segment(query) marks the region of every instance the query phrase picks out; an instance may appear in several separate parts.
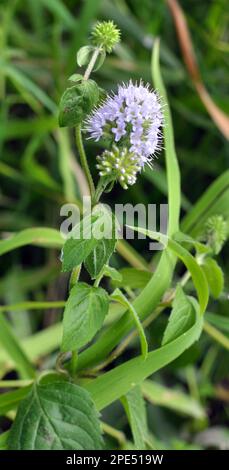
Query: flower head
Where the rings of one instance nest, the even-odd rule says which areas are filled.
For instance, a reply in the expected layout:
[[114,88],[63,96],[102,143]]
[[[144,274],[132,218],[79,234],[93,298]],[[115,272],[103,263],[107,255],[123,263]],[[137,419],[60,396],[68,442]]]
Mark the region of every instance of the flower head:
[[110,53],[118,42],[120,41],[120,31],[113,22],[114,21],[105,21],[101,22],[97,22],[93,30],[91,35],[92,37],[92,42],[95,46],[102,47],[105,51],[106,52]]
[[[136,179],[136,173],[141,170],[145,163],[149,163],[152,159],[156,151],[160,149],[161,138],[161,134],[160,130],[163,123],[163,117],[161,108],[161,104],[156,93],[150,90],[148,84],[146,87],[142,83],[134,85],[131,81],[127,85],[119,86],[117,94],[109,97],[106,100],[100,107],[96,109],[88,119],[86,125],[86,129],[89,133],[90,137],[98,141],[102,138],[107,139],[118,148],[120,156],[124,154],[128,157],[128,161],[135,161],[137,165],[135,169],[135,178],[130,178],[127,184],[133,184]],[[126,156],[124,160],[119,158],[123,165],[127,160]],[[114,158],[118,158],[116,149],[114,156]],[[104,157],[108,155],[104,152]]]

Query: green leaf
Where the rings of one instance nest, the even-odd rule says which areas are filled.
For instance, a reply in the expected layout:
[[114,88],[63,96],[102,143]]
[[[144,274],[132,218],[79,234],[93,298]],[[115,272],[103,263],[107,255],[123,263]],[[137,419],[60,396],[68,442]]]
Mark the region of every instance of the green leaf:
[[59,107],[60,108],[59,113],[59,127],[73,127],[82,122],[84,115],[82,107],[82,94],[81,90],[78,85],[66,89],[61,99]]
[[22,349],[15,334],[14,333],[10,325],[1,312],[0,315],[0,343],[4,348],[9,356],[13,361],[15,365],[16,371],[17,369],[22,378],[33,378],[35,374],[34,368],[27,357],[25,353]]
[[103,275],[112,279],[112,281],[122,282],[122,277],[121,273],[114,268],[107,265],[108,266],[105,266],[103,271]]
[[71,238],[66,241],[63,248],[61,257],[62,265],[62,272],[70,271],[82,263],[97,244],[97,240],[93,238],[87,239],[77,239]]
[[101,204],[100,206],[102,210],[101,219],[101,222],[104,216],[107,220],[106,221],[106,228],[108,225],[108,229],[105,229],[106,233],[104,234],[107,236],[98,241],[98,243],[96,246],[86,259],[85,262],[85,266],[93,280],[99,275],[104,265],[108,263],[111,256],[114,252],[117,240],[116,225],[116,220]]
[[16,418],[11,429],[8,441],[8,446],[10,450],[96,450],[101,448],[102,441],[99,423],[96,410],[89,394],[83,389],[75,384],[64,382],[55,382],[46,384],[39,383],[35,383],[29,395],[20,403]]
[[66,89],[61,99],[59,107],[59,123],[60,127],[74,127],[82,122],[86,116],[98,102],[100,95],[99,89],[95,81],[89,80],[85,80],[76,85]]
[[141,349],[143,358],[146,359],[146,358],[148,354],[148,345],[144,330],[137,313],[133,306],[121,291],[120,289],[116,288],[114,292],[111,295],[111,299],[118,301],[118,302],[129,310],[132,315],[137,329],[139,334],[141,345]]
[[217,260],[215,260],[209,257],[205,257],[203,261],[202,268],[204,272],[208,282],[210,290],[211,293],[214,298],[218,298],[220,295],[223,289],[224,285],[224,277],[223,272],[216,261]]
[[127,415],[128,419],[131,429],[136,449],[141,450],[145,450],[145,441],[147,437],[148,432],[147,427],[147,421],[145,405],[140,386],[137,386],[128,392],[121,400]]
[[78,350],[92,339],[103,324],[104,319],[108,312],[109,304],[109,300],[108,295],[103,288],[90,286],[85,283],[77,283],[71,290],[64,312],[63,327],[62,351]]
[[[80,67],[83,66],[88,65],[91,59],[93,54],[97,48],[93,46],[85,46],[80,48],[77,54],[77,62]],[[98,54],[95,64],[93,68],[93,71],[97,71],[103,64],[106,57],[106,52],[102,49],[101,49]]]
[[80,67],[81,67],[88,64],[90,61],[91,57],[94,52],[96,48],[94,46],[90,46],[90,45],[88,46],[84,46],[79,49],[77,53],[77,62],[79,66]]
[[196,419],[202,419],[205,417],[205,413],[204,409],[199,402],[187,394],[179,390],[175,390],[170,387],[166,387],[150,380],[145,380],[141,386],[141,389],[145,398],[154,405],[161,406],[175,411],[182,415],[186,415],[192,417]]
[[[99,53],[98,57],[95,63],[95,66],[93,67],[93,71],[96,71],[100,69],[104,62],[106,57],[106,53],[105,50],[101,49]],[[104,91],[103,89],[102,92],[102,96],[104,92]]]
[[149,281],[152,275],[152,273],[148,271],[142,269],[132,268],[126,267],[128,268],[122,268],[119,272],[121,276],[121,280],[115,280],[112,284],[118,287],[125,286],[129,287],[132,289],[138,289],[144,288]]
[[72,237],[67,239],[63,247],[61,255],[62,267],[62,271],[70,271],[82,263],[86,259],[89,254],[100,241],[93,236],[93,225],[98,219],[98,215],[88,214],[75,226],[69,236]]
[[187,331],[195,322],[195,312],[196,306],[194,306],[194,301],[191,297],[187,297],[180,286],[178,286],[176,292],[175,298],[173,302],[173,306],[172,311],[170,315],[168,324],[166,328],[163,336],[162,345],[169,343]]
[[102,239],[86,258],[84,263],[86,268],[92,279],[95,279],[99,274],[104,266],[109,260],[115,249],[116,241],[115,239]]
[[[94,250],[92,255],[88,259],[86,263],[86,267],[93,278],[100,272],[103,266],[108,260],[114,250],[116,241],[115,236],[111,231],[113,228],[110,212],[101,204],[99,204],[93,209],[91,214],[85,215],[83,219],[74,227],[70,235],[70,238],[65,243],[62,252],[63,271],[69,271],[86,260],[89,254]],[[97,251],[93,249],[99,247]],[[102,243],[104,239],[106,241]]]
[[75,73],[71,75],[68,79],[70,81],[75,82],[75,83],[83,80],[83,76],[84,75]]

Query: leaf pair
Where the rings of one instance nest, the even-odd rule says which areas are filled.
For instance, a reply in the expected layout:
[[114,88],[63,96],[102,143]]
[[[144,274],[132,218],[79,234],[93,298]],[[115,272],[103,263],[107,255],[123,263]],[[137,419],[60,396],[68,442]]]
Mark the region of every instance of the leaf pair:
[[[93,55],[97,50],[96,46],[89,45],[88,46],[84,46],[80,48],[77,54],[77,62],[80,67],[87,65],[88,65],[91,60]],[[103,64],[106,57],[106,53],[104,49],[101,48],[97,53],[97,58],[95,64],[93,68],[93,71],[97,71]]]
[[93,210],[91,214],[86,215],[78,225],[74,229],[71,234],[72,238],[70,238],[66,241],[62,251],[62,255],[63,271],[70,271],[79,265],[84,262],[86,268],[92,278],[96,278],[107,263],[115,248],[117,239],[116,230],[116,221],[109,210],[106,209],[102,204],[98,204]]

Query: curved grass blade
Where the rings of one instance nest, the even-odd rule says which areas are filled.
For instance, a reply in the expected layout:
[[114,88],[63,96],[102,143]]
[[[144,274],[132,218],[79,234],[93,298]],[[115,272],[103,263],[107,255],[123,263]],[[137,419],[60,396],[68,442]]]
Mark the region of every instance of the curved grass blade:
[[53,113],[56,113],[57,109],[56,105],[42,89],[22,72],[18,69],[17,68],[10,65],[5,65],[4,70],[7,76],[14,82],[19,84],[23,89],[27,90],[39,101],[50,111]]
[[178,357],[198,339],[202,331],[203,322],[203,318],[198,310],[198,305],[196,302],[196,320],[194,325],[186,332],[170,343],[156,350],[149,353],[147,359],[145,360],[140,356],[130,360],[110,371],[99,377],[85,386],[86,389],[90,392],[98,411],[104,408],[127,393],[132,388],[163,367]]
[[215,180],[212,184],[205,192],[194,206],[190,212],[186,215],[182,222],[181,227],[182,231],[189,234],[195,238],[203,231],[203,226],[207,219],[214,214],[218,214],[222,215],[225,219],[229,219],[229,170],[226,170],[220,177]]
[[20,232],[5,240],[0,241],[0,256],[12,250],[29,244],[47,247],[52,247],[61,248],[64,242],[64,240],[61,235],[59,231],[51,228],[36,228],[26,229]]
[[10,324],[8,322],[4,317],[2,313],[0,313],[0,343],[4,348],[7,353],[7,355],[11,358],[15,365],[15,367],[18,371],[22,378],[32,378],[36,375],[33,367],[26,355],[24,351],[22,350],[20,345],[14,333],[11,328]]
[[141,346],[142,355],[145,360],[148,354],[148,345],[143,327],[140,321],[137,313],[133,306],[124,295],[121,291],[121,290],[117,288],[111,295],[111,299],[113,299],[120,303],[129,310],[132,315],[137,329],[139,334]]
[[166,247],[172,251],[185,265],[190,272],[197,292],[200,306],[201,314],[205,311],[208,303],[209,293],[208,284],[206,278],[202,269],[198,264],[194,257],[183,247],[178,243],[165,235],[158,232],[154,232],[140,227],[128,227],[132,229],[145,235],[150,237],[151,239],[155,239],[159,241]]

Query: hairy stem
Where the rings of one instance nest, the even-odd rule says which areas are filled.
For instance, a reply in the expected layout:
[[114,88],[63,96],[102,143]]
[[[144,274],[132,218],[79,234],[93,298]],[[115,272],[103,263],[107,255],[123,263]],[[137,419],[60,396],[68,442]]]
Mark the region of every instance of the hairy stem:
[[109,176],[102,176],[104,177],[100,177],[99,181],[95,190],[94,195],[92,202],[92,206],[96,205],[99,201],[102,194],[106,189],[109,184],[113,181],[113,177]]
[[78,281],[80,274],[81,270],[81,266],[83,265],[80,265],[76,267],[72,270],[69,283],[69,289],[71,290],[72,286],[73,288],[74,286]]
[[95,65],[97,59],[101,50],[101,48],[99,47],[97,48],[96,48],[94,52],[88,65],[84,75],[84,79],[87,80],[90,76],[91,72],[92,72]]

